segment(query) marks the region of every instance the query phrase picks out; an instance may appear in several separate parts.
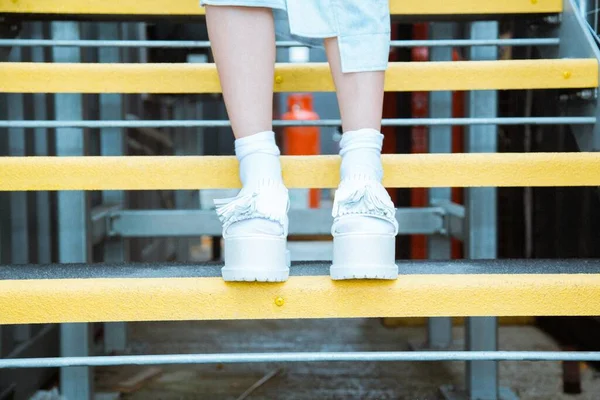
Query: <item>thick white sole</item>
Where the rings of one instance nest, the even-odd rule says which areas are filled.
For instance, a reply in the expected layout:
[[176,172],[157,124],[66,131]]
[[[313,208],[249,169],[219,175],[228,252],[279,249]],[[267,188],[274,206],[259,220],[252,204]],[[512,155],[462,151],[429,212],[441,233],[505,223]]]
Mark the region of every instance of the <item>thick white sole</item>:
[[225,281],[270,282],[282,282],[287,280],[289,276],[290,256],[286,246],[286,238],[263,236],[256,236],[254,237],[244,237],[228,238],[224,240],[224,258],[225,264],[222,270],[222,276]]
[[395,262],[395,235],[355,234],[334,236],[333,245],[334,249],[333,262],[330,269],[330,275],[333,280],[362,279],[374,279],[393,280],[398,278],[398,268]]

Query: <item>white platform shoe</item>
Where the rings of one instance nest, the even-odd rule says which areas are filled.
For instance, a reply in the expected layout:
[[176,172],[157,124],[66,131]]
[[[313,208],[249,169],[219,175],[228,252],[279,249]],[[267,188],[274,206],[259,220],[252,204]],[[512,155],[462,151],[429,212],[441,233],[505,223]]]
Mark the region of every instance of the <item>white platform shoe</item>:
[[[286,281],[289,276],[290,259],[287,244],[289,199],[287,187],[278,182],[264,181],[252,189],[243,188],[235,198],[215,200],[218,215],[223,225],[224,251],[224,266],[221,271],[224,281],[240,281],[279,282]],[[261,219],[279,224],[281,228],[281,234],[276,235],[265,233],[255,229],[249,224],[250,229],[232,229],[237,222]]]
[[333,243],[333,262],[330,269],[331,278],[335,280],[356,279],[398,279],[398,268],[395,262],[395,237],[398,231],[398,225],[395,215],[395,208],[388,193],[379,181],[364,179],[346,179],[341,182],[335,196],[333,210],[334,223],[332,227]]

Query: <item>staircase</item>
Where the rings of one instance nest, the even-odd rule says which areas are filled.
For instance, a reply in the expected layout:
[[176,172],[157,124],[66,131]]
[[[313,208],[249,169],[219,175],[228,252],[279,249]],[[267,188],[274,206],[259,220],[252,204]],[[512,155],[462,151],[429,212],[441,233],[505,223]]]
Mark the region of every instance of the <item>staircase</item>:
[[[597,94],[600,52],[573,0],[423,0],[419,1],[389,0],[394,21],[431,21],[431,40],[424,43],[405,41],[392,43],[399,47],[430,46],[432,62],[391,62],[386,74],[386,92],[430,91],[431,117],[416,121],[400,118],[384,120],[386,126],[424,125],[430,127],[430,154],[383,155],[386,188],[431,188],[429,207],[397,210],[401,234],[431,234],[438,246],[434,259],[421,262],[399,260],[401,275],[396,282],[330,281],[327,262],[310,262],[293,264],[289,281],[283,284],[224,283],[220,278],[219,264],[161,263],[127,263],[126,238],[220,235],[220,226],[211,210],[126,209],[127,191],[232,189],[240,187],[235,157],[224,156],[161,155],[129,156],[124,142],[125,128],[142,130],[164,145],[171,140],[155,128],[169,129],[218,126],[219,122],[188,113],[178,120],[125,120],[121,110],[128,94],[219,94],[221,89],[214,64],[126,62],[116,49],[154,46],[140,38],[128,44],[114,21],[201,20],[203,16],[197,0],[120,0],[8,0],[0,2],[0,47],[13,48],[10,56],[0,52],[0,92],[12,96],[53,97],[48,115],[32,114],[21,98],[8,96],[0,126],[8,141],[7,157],[0,157],[0,191],[11,192],[10,206],[2,210],[5,219],[27,221],[26,192],[39,192],[36,204],[50,206],[44,192],[57,190],[56,207],[58,259],[35,263],[21,249],[27,249],[14,229],[9,254],[3,243],[0,273],[0,324],[21,340],[32,340],[41,325],[61,323],[61,358],[0,358],[0,368],[62,367],[61,392],[69,399],[93,399],[91,365],[133,364],[326,361],[401,361],[465,360],[466,388],[441,387],[445,399],[515,399],[510,389],[498,387],[498,360],[600,360],[600,353],[497,352],[497,316],[600,316],[600,260],[496,260],[496,187],[600,186],[600,130]],[[452,342],[450,317],[467,316],[465,352],[429,351],[356,353],[270,353],[198,355],[90,357],[89,324],[105,323],[107,339],[116,350],[125,346],[125,322],[142,321],[395,317],[430,317],[428,339],[432,348]],[[576,153],[497,153],[497,126],[513,124],[557,124],[569,126],[581,150]],[[564,100],[561,114],[506,119],[497,115],[497,90],[558,90]],[[284,183],[290,188],[335,188],[339,180],[338,156],[282,157]],[[273,85],[276,92],[329,92],[335,89],[326,63],[277,64]],[[290,234],[330,234],[330,210],[293,210],[290,215]],[[513,18],[530,21],[529,37],[500,40],[497,20]],[[535,47],[544,59],[497,60],[499,45]],[[467,126],[467,141],[465,154],[450,154],[451,125]],[[452,91],[467,91],[467,118],[452,118]],[[38,20],[52,20],[49,35],[34,30],[18,39],[19,28]],[[464,240],[466,260],[448,260],[450,238]],[[99,120],[85,119],[86,94],[98,95]],[[36,137],[40,152],[28,150],[24,136],[27,129],[56,134]],[[449,186],[468,188],[465,206],[450,202]],[[469,61],[453,61],[449,45],[468,48]],[[82,62],[82,48],[99,49],[99,62]],[[104,242],[103,263],[92,264],[92,246]],[[85,22],[100,25],[91,41],[83,33]],[[101,136],[93,147],[87,133],[96,128]],[[100,202],[91,207],[93,193],[102,193]],[[207,47],[199,42],[180,46]]]

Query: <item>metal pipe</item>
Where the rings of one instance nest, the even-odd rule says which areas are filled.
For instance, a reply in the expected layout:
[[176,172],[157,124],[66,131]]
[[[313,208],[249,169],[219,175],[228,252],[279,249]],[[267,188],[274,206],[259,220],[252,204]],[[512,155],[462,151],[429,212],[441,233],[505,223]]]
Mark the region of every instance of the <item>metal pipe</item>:
[[[18,39],[0,39],[0,47],[113,47],[176,48],[210,48],[210,41],[174,41],[158,40],[154,41],[146,40],[67,40]],[[450,47],[489,46],[555,46],[559,44],[559,38],[518,38],[514,39],[474,40],[394,40],[390,42],[392,47],[406,48],[419,47]],[[275,44],[279,47],[288,47],[303,46],[301,43],[293,41],[280,41]]]
[[421,40],[391,41],[392,47],[466,47],[489,46],[556,46],[560,44],[559,38],[539,38],[535,39],[523,38],[516,38],[514,39],[494,39],[484,40],[462,39],[434,40]]
[[[227,127],[232,126],[228,120],[116,120],[60,121],[49,120],[41,121],[9,121],[0,121],[0,128],[115,128],[119,127],[126,128],[163,128],[186,127]],[[457,126],[484,125],[524,125],[528,124],[535,125],[592,125],[596,123],[596,117],[527,117],[525,118],[416,118],[386,119],[382,120],[382,126],[442,126],[446,125]],[[341,126],[341,119],[327,119],[326,120],[304,121],[289,121],[277,120],[273,121],[273,126],[278,127],[301,126]]]
[[522,351],[402,351],[398,352],[293,352],[281,353],[199,354],[143,355],[117,356],[71,357],[0,359],[0,369],[13,368],[72,367],[79,366],[110,366],[133,365],[200,364],[286,362],[389,362],[408,361],[419,362],[442,361],[600,361],[600,352],[556,352]]
[[582,18],[587,21],[588,5],[588,0],[578,0],[578,4],[580,13]]

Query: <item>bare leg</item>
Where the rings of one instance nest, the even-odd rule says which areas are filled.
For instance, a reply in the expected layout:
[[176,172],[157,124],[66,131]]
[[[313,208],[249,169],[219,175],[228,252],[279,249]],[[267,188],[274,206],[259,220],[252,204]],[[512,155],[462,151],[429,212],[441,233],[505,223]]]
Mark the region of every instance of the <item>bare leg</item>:
[[381,71],[371,71],[348,73],[342,72],[339,48],[337,38],[326,38],[325,45],[327,54],[336,89],[342,122],[343,138],[340,144],[341,148],[340,155],[342,156],[341,173],[342,180],[359,176],[381,182],[383,175],[381,163],[381,150],[383,137],[380,132],[383,107],[385,72]]
[[384,71],[379,71],[352,73],[342,73],[340,57],[337,38],[326,38],[325,47],[336,88],[342,121],[343,132],[368,128],[380,131],[382,114],[384,90]]
[[240,138],[266,131],[272,131],[273,83],[275,56],[275,37],[272,10],[268,8],[220,6],[206,6],[207,24],[214,57],[217,65],[225,102],[235,137]]

